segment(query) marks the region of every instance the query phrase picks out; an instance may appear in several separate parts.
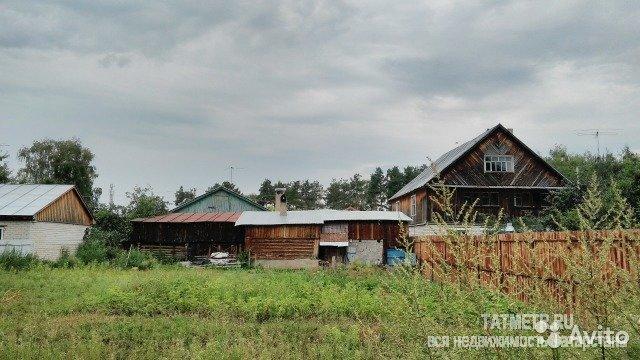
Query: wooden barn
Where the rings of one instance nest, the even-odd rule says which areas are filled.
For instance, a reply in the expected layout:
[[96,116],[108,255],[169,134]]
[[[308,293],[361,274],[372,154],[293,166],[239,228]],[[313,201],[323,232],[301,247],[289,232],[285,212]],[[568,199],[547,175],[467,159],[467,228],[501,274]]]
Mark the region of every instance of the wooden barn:
[[410,218],[399,212],[373,211],[306,210],[308,211],[243,212],[235,225],[244,229],[245,247],[250,253],[253,260],[264,266],[296,268],[309,267],[316,267],[320,264],[358,262],[377,265],[384,263],[384,250],[398,245],[397,241],[400,235],[400,229],[408,224]]
[[87,228],[93,224],[92,214],[73,185],[32,184],[0,184],[0,252],[7,251],[15,251],[25,254],[33,254],[43,259],[53,260],[59,257],[63,249],[73,253],[82,241]]
[[221,186],[216,186],[208,192],[174,208],[171,212],[190,213],[214,213],[231,212],[254,211],[266,210],[263,206],[253,201],[247,197],[225,188]]
[[189,260],[199,257],[207,257],[213,252],[229,252],[232,256],[242,249],[244,240],[243,229],[234,226],[236,221],[240,216],[240,212],[227,212],[223,213],[176,213],[148,218],[136,219],[132,221],[132,232],[130,244],[143,250],[154,252],[161,252],[179,259]]
[[500,124],[487,130],[475,138],[460,145],[441,156],[410,182],[388,200],[394,210],[400,211],[411,217],[413,225],[425,224],[432,220],[435,205],[430,199],[434,191],[428,186],[439,178],[449,187],[455,190],[454,206],[459,209],[465,202],[470,203],[478,200],[476,210],[481,213],[497,215],[501,209],[507,219],[528,215],[536,215],[545,207],[546,199],[550,192],[564,187],[566,183],[564,176],[555,169],[514,135],[512,130]]

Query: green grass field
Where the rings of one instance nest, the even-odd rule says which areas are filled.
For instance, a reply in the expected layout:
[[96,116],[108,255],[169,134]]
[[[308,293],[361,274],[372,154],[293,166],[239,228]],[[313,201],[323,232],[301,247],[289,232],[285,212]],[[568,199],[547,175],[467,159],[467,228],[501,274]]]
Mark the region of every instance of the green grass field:
[[462,292],[426,282],[419,276],[402,276],[380,269],[362,269],[303,271],[187,269],[168,267],[147,271],[119,270],[103,267],[87,267],[76,269],[53,269],[43,266],[31,270],[15,272],[0,271],[0,357],[5,358],[149,358],[266,358],[288,359],[317,358],[490,358],[551,357],[551,350],[434,350],[426,347],[426,336],[432,335],[482,334],[480,313],[524,312],[521,304],[490,292]]

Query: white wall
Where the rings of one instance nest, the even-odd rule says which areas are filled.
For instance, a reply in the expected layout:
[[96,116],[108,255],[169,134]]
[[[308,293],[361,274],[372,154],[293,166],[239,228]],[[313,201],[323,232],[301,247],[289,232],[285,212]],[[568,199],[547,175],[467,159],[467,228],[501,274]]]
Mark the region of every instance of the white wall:
[[62,249],[66,248],[73,254],[82,240],[87,226],[82,225],[42,222],[20,221],[22,222],[12,221],[10,222],[0,222],[0,226],[4,225],[4,237],[0,244],[0,251],[14,247],[18,251],[21,247],[23,252],[32,252],[41,259],[54,260],[58,258]]
[[33,222],[27,221],[0,221],[0,225],[3,229],[3,237],[0,241],[0,252],[15,250],[24,254],[33,253],[34,251],[34,244],[32,238],[31,240],[30,232]]

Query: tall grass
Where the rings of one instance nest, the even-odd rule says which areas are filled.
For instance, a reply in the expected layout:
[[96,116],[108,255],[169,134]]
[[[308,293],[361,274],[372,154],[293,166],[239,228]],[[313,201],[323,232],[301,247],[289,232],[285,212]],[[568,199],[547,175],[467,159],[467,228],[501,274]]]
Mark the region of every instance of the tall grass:
[[[581,357],[586,355],[596,358],[640,358],[640,246],[639,232],[626,229],[632,225],[633,211],[621,196],[615,199],[613,208],[605,208],[598,182],[594,180],[576,211],[579,231],[562,243],[547,247],[524,234],[514,236],[509,249],[501,249],[497,234],[500,228],[494,224],[485,223],[485,232],[482,237],[474,236],[473,231],[477,216],[474,203],[464,205],[459,209],[453,208],[454,191],[440,182],[432,186],[436,194],[432,199],[438,209],[435,219],[441,232],[439,240],[448,250],[444,253],[437,243],[426,238],[418,240],[432,258],[418,270],[438,282],[456,289],[461,295],[481,289],[493,292],[503,292],[515,299],[524,300],[528,306],[548,314],[572,314],[582,330],[591,332],[604,328],[627,331],[632,339],[626,349],[600,347],[585,353],[582,349],[564,348],[556,351],[555,356]],[[509,252],[508,266],[504,264],[503,252]],[[595,229],[609,229],[614,231],[597,233]],[[495,350],[494,355],[498,356],[501,350]]]

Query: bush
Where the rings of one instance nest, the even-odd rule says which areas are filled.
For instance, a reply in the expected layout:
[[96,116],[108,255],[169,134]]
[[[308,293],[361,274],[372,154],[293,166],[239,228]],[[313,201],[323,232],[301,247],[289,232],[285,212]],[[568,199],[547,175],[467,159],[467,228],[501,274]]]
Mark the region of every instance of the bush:
[[142,251],[135,249],[131,249],[125,252],[120,252],[115,260],[114,259],[113,265],[120,268],[125,269],[136,268],[140,270],[146,270],[154,268],[158,265],[158,261],[154,258],[152,254]]
[[13,250],[0,253],[0,268],[6,270],[25,270],[33,268],[42,262],[34,255],[32,254],[21,254],[20,252]]
[[64,248],[61,251],[60,256],[57,260],[52,263],[51,262],[51,266],[55,268],[75,268],[82,264],[76,257],[70,254],[68,249]]
[[239,264],[240,262],[241,267],[243,268],[247,268],[251,267],[251,263],[250,254],[248,251],[244,250],[239,252],[238,253],[236,259]]
[[106,244],[101,240],[96,238],[88,237],[83,240],[83,241],[79,246],[76,253],[76,257],[86,264],[95,262],[96,263],[100,263],[108,261],[108,250]]
[[78,248],[76,252],[76,257],[84,263],[86,264],[93,263],[103,263],[115,259],[122,250],[115,246],[110,245],[112,234],[111,232],[105,231],[99,229],[93,228],[85,237],[83,241]]

